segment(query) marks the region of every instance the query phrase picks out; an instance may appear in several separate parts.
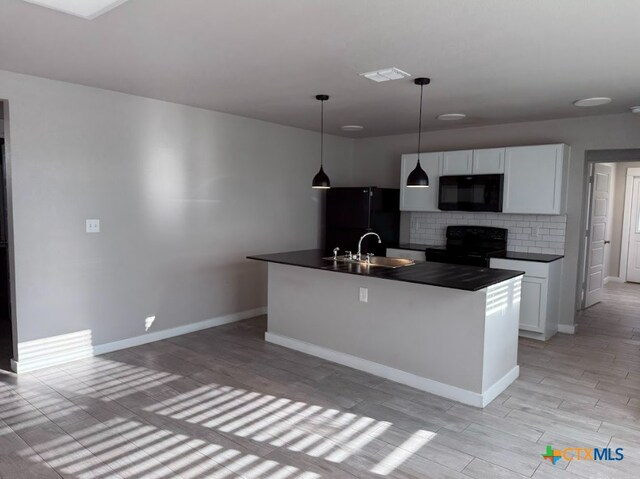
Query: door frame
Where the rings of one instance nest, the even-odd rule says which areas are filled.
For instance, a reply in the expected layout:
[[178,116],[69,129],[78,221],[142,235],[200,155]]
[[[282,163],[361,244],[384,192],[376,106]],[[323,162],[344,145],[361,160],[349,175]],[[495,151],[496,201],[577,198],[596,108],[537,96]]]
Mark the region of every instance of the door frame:
[[583,232],[582,243],[581,268],[580,282],[578,290],[579,296],[579,310],[585,309],[586,301],[588,271],[589,261],[588,261],[591,227],[591,204],[593,195],[594,181],[593,181],[596,162],[588,162],[586,166],[586,185],[585,192],[586,198],[583,205],[584,209],[583,213],[585,220]]
[[8,256],[9,294],[11,325],[12,344],[11,359],[11,368],[15,371],[15,363],[18,358],[18,330],[16,308],[15,275],[15,259],[13,217],[12,171],[11,139],[10,130],[10,118],[9,101],[5,99],[0,98],[3,108],[3,119],[0,120],[3,124],[4,144],[4,172],[5,207],[8,250]]
[[635,162],[640,161],[640,149],[630,148],[628,149],[617,149],[585,150],[583,181],[583,207],[581,225],[581,233],[579,252],[579,260],[575,304],[578,311],[585,309],[584,307],[586,294],[585,291],[587,270],[586,272],[589,236],[590,201],[592,192],[591,177],[592,170],[595,163],[614,163]]
[[632,221],[631,217],[633,186],[634,178],[640,177],[640,168],[627,168],[625,188],[625,196],[623,214],[623,224],[621,244],[620,269],[620,277],[625,283],[627,280],[629,246],[630,232]]
[[[593,198],[595,194],[596,180],[595,180],[597,164],[606,165],[612,167],[612,174],[609,178],[609,196],[611,193],[611,183],[615,183],[615,166],[614,162],[590,162],[587,169],[588,179],[586,213],[586,223],[585,227],[583,264],[582,267],[583,271],[581,287],[581,292],[580,309],[586,309],[588,291],[589,275],[591,268],[591,238],[593,226],[594,213],[592,209],[593,205]],[[606,283],[605,272],[606,260],[607,256],[604,252],[602,268],[602,288]],[[609,200],[607,216],[608,216],[613,198],[610,196]],[[613,218],[607,217],[608,222],[606,226],[610,227],[610,223]],[[604,248],[608,244],[605,231]]]

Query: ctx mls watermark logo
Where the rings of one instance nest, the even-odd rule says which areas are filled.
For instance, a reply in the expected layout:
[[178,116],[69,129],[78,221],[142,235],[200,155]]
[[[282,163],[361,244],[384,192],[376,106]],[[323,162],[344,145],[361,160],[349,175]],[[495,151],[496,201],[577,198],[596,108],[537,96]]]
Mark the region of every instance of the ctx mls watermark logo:
[[546,445],[546,452],[542,454],[542,457],[550,462],[554,465],[561,459],[568,461],[575,460],[606,461],[618,461],[624,459],[623,448],[618,448],[614,449],[610,448],[592,448],[570,447],[559,450],[554,448],[550,445]]

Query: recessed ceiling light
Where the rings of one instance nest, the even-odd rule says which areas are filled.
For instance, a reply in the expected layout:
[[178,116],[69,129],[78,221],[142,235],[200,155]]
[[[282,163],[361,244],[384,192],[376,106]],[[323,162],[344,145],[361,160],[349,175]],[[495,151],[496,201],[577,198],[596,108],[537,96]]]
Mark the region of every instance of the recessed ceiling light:
[[410,77],[410,74],[399,69],[394,67],[388,68],[359,74],[359,75],[376,82],[382,82]]
[[635,114],[640,114],[640,106],[634,106],[630,108],[631,112]]
[[448,114],[442,114],[437,116],[438,121],[439,120],[446,121],[452,121],[461,120],[465,118],[466,118],[466,114],[458,113],[450,113]]
[[361,131],[365,128],[363,126],[359,125],[345,125],[341,127],[341,130],[346,131],[354,132],[357,131]]
[[577,107],[592,107],[599,106],[611,103],[613,99],[606,97],[594,97],[592,98],[587,98],[578,100],[573,102],[573,105]]
[[24,0],[24,1],[44,7],[90,20],[95,18],[120,5],[128,0]]

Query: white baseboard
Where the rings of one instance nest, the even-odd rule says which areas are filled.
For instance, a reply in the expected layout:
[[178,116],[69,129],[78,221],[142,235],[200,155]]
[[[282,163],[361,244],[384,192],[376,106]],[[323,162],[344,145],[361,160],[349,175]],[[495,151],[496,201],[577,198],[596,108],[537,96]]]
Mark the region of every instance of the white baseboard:
[[558,324],[558,331],[559,333],[568,334],[575,334],[577,330],[578,326],[576,324],[572,325]]
[[[41,355],[37,357],[17,361],[11,360],[11,367],[15,373],[23,373],[89,357],[137,346],[210,328],[266,314],[268,308],[262,307],[210,319],[177,327],[154,332],[117,341],[98,345],[84,346],[77,350],[69,350],[48,355]],[[20,351],[20,342],[17,349]]]
[[532,339],[540,341],[546,341],[545,334],[543,333],[536,332],[524,330],[520,329],[518,335],[525,338]]
[[481,407],[485,407],[491,402],[519,377],[519,366],[517,365],[484,392],[483,391],[482,398],[483,403]]
[[265,336],[265,341],[292,349],[356,369],[415,388],[420,390],[476,407],[484,407],[517,378],[519,374],[519,367],[517,366],[489,388],[482,394],[429,379],[388,366],[354,356],[281,335],[267,332]]
[[540,341],[547,341],[557,333],[560,332],[556,326],[556,329],[548,330],[544,332],[539,332],[529,331],[521,329],[519,331],[519,337],[523,337],[525,338],[532,339]]
[[611,282],[612,283],[625,283],[625,281],[623,278],[619,277],[615,277],[609,276],[604,279],[604,283],[605,285]]

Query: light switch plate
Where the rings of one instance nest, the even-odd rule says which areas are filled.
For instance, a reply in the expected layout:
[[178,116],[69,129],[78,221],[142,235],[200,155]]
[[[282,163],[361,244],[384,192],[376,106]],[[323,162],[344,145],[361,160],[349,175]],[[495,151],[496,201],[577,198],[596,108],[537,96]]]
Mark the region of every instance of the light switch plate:
[[86,232],[89,233],[99,233],[100,231],[100,220],[98,219],[87,219],[86,222]]
[[359,298],[360,302],[368,302],[368,288],[360,288],[359,291]]

